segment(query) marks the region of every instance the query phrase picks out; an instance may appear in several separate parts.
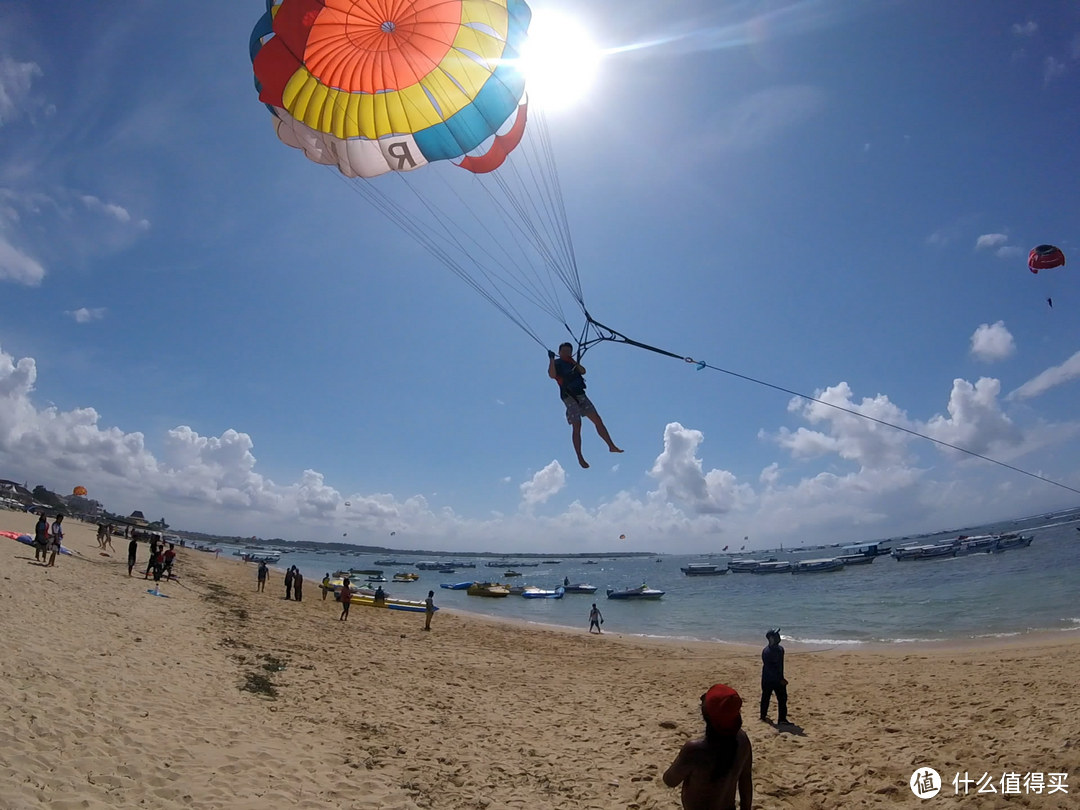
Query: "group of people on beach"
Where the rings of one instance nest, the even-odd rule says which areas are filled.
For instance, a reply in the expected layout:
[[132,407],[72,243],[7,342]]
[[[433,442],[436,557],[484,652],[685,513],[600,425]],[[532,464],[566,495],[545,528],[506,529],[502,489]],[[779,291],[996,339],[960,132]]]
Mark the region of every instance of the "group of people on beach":
[[63,533],[62,523],[64,515],[56,514],[51,527],[45,514],[40,514],[35,527],[34,545],[35,551],[35,560],[41,563],[46,567],[54,567],[56,558],[62,547]]

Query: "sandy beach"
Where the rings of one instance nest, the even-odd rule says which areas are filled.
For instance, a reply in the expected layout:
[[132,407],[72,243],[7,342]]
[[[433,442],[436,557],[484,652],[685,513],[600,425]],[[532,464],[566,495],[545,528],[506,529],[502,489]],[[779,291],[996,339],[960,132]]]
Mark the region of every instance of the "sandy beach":
[[[754,745],[755,809],[923,807],[907,785],[916,766],[933,766],[946,784],[934,802],[962,802],[960,806],[1057,808],[1080,807],[1080,644],[1073,633],[976,644],[849,650],[787,648],[791,728],[783,730],[757,721],[761,648],[654,641],[608,633],[567,632],[440,611],[425,634],[422,615],[354,606],[347,622],[338,622],[339,607],[308,579],[303,603],[286,602],[280,574],[256,594],[254,566],[185,549],[176,562],[179,581],[161,585],[163,598],[147,593],[154,583],[126,576],[126,541],[116,538],[111,557],[99,555],[92,526],[70,522],[65,543],[82,556],[59,556],[55,569],[38,566],[31,547],[0,538],[0,620],[7,652],[0,661],[1,808],[504,808],[677,808],[680,796],[659,779],[683,742],[702,731],[698,698],[713,682],[727,682],[743,694],[745,727]],[[1067,773],[1068,793],[1002,795],[1005,773]],[[998,792],[954,796],[953,775],[966,773],[974,781],[988,774]],[[32,533],[35,516],[0,511],[0,529]]]

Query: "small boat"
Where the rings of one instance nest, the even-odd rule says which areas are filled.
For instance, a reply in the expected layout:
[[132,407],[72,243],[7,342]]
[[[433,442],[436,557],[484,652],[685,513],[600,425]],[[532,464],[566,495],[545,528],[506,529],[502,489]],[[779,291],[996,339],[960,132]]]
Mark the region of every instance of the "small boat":
[[765,575],[765,574],[788,573],[792,570],[792,564],[788,561],[771,561],[759,563],[750,573]]
[[474,584],[471,580],[466,582],[454,583],[443,583],[439,586],[444,589],[455,590],[466,590]]
[[508,586],[499,583],[481,582],[475,582],[467,588],[467,594],[471,596],[494,597],[506,597],[510,595],[510,590]]
[[504,572],[504,577],[518,577],[523,576],[521,572],[514,570],[509,570]]
[[456,568],[448,566],[437,569],[437,573],[445,574],[449,574],[456,573]]
[[381,575],[370,575],[366,577],[366,582],[379,583],[384,583],[388,581],[385,577]]
[[825,558],[823,559],[817,559],[797,561],[791,569],[791,574],[803,574],[835,571],[843,569],[845,564],[840,558]]
[[[407,600],[388,597],[378,600],[373,595],[361,594],[354,594],[350,600],[351,604],[372,607],[411,612],[425,612],[427,604],[423,601]],[[434,610],[440,609],[436,605]]]
[[610,599],[617,599],[658,600],[666,593],[661,590],[650,588],[644,584],[639,587],[621,590],[607,589],[607,597]]
[[394,582],[401,582],[403,583],[414,582],[419,579],[419,575],[411,572],[403,572],[399,573],[395,573],[392,578]]
[[955,557],[957,550],[953,544],[932,545],[917,545],[892,549],[891,556],[898,561],[942,558],[947,557]]
[[575,584],[564,585],[564,590],[566,594],[592,594],[596,592],[597,586],[585,583],[577,583]]
[[537,587],[526,587],[521,595],[525,598],[530,599],[538,599],[542,598],[559,599],[563,598],[565,591],[564,585],[554,589],[544,589]]
[[[748,558],[734,559],[729,562],[727,569],[734,573],[747,573],[752,572],[764,561]],[[773,559],[767,561],[775,561],[775,557]]]
[[1033,535],[1024,536],[1012,534],[1014,535],[1003,535],[997,538],[995,548],[993,549],[994,553],[998,553],[1017,548],[1029,547],[1033,539]]
[[588,560],[583,563],[583,565],[594,565],[598,564],[596,561],[592,560]]
[[266,552],[264,553],[242,553],[241,557],[245,562],[264,563],[277,563],[280,559],[280,553],[276,552]]
[[849,555],[842,555],[837,558],[843,562],[845,566],[872,564],[876,557],[862,554],[853,554]]
[[430,570],[437,571],[445,566],[445,563],[434,561],[420,561],[414,564],[416,568],[422,570]]
[[697,563],[692,563],[680,569],[686,576],[716,576],[726,574],[728,571],[727,567],[721,567],[715,564]]

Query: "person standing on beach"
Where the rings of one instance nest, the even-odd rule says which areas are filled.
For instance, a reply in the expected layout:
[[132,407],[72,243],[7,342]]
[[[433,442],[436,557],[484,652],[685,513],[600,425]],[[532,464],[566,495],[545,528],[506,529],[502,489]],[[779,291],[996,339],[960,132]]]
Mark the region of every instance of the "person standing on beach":
[[752,747],[748,736],[742,729],[741,698],[735,690],[723,684],[715,684],[701,697],[701,711],[706,725],[704,738],[692,740],[684,744],[676,758],[663,775],[663,782],[670,787],[682,786],[681,799],[684,810],[734,810],[738,793],[740,810],[751,810],[753,804]]
[[593,603],[589,614],[589,632],[592,633],[595,626],[596,630],[596,634],[602,634],[601,626],[604,622],[602,615],[597,606],[596,603]]
[[163,559],[163,573],[166,579],[172,578],[173,576],[172,568],[176,557],[175,545],[170,542],[168,550],[164,552]]
[[761,655],[763,662],[761,680],[762,694],[760,704],[760,719],[764,722],[768,722],[768,713],[771,694],[775,692],[778,705],[778,724],[787,724],[787,686],[788,682],[784,676],[784,650],[780,643],[781,637],[778,629],[774,630],[770,629],[766,635],[768,642]]
[[321,583],[322,595],[322,599],[324,602],[327,598],[328,592],[332,591],[330,584],[330,575],[328,571],[324,577]]
[[47,567],[54,567],[56,557],[62,548],[63,532],[62,524],[63,518],[63,514],[57,514],[51,528],[50,541],[49,545],[50,553]]
[[558,383],[560,397],[566,409],[566,420],[572,428],[572,443],[581,468],[590,467],[582,455],[581,444],[581,421],[583,416],[593,422],[599,436],[608,446],[610,453],[623,453],[621,449],[614,444],[600,416],[586,394],[586,384],[583,377],[587,370],[574,359],[572,345],[568,343],[560,344],[558,357],[549,350],[549,377]]
[[434,598],[434,591],[430,589],[428,595],[425,601],[425,622],[424,631],[430,631],[432,617],[435,611]]
[[349,578],[344,578],[340,593],[340,599],[342,606],[342,611],[338,621],[343,621],[347,620],[351,603],[352,590]]
[[284,582],[286,594],[285,599],[290,601],[292,597],[292,589],[294,578],[293,568],[291,567],[287,569],[284,579]]
[[50,533],[49,524],[44,514],[40,515],[35,527],[35,535],[34,539],[35,553],[35,561],[39,561],[42,563],[47,563],[47,554],[50,541]]
[[[144,581],[153,572],[158,553],[157,537],[151,536],[150,542],[149,555],[147,567],[144,573]],[[133,531],[132,535],[133,540],[135,536]]]
[[269,570],[264,560],[259,565],[257,575],[257,592],[264,592]]
[[293,566],[294,573],[293,586],[294,597],[295,601],[302,601],[302,594],[303,578],[299,569]]
[[132,538],[129,543],[128,548],[128,571],[129,577],[131,576],[136,563],[138,542],[136,539]]

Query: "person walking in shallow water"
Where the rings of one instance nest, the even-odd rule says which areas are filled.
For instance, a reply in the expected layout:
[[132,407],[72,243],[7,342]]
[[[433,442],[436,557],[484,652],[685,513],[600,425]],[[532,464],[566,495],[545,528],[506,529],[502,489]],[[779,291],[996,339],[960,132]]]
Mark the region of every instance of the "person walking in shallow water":
[[601,626],[604,620],[600,611],[595,603],[593,603],[589,614],[589,632],[592,633],[594,626],[597,634],[602,634]]

